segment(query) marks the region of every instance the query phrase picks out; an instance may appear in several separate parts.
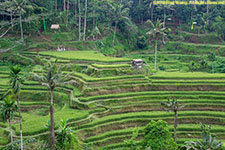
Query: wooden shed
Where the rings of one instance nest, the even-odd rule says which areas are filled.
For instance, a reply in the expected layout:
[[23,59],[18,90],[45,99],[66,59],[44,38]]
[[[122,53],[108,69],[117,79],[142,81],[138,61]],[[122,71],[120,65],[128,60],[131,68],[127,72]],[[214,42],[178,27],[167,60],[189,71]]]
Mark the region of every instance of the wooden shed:
[[144,61],[141,59],[133,59],[132,62],[132,66],[138,68],[142,68]]

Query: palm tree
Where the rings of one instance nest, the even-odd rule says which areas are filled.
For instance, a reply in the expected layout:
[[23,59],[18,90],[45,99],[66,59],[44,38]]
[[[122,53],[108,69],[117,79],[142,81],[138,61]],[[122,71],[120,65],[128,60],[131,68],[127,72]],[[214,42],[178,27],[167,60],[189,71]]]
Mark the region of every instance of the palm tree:
[[21,150],[23,150],[23,146],[22,131],[22,125],[21,116],[20,101],[20,93],[21,87],[23,83],[23,80],[21,76],[20,78],[21,70],[21,69],[19,65],[15,65],[17,66],[9,66],[10,70],[10,83],[13,93],[17,98],[17,102],[19,114],[20,130],[20,134],[21,146]]
[[55,140],[54,123],[54,110],[53,93],[55,88],[60,85],[64,85],[65,84],[65,80],[66,78],[61,71],[60,66],[57,66],[56,63],[56,61],[53,65],[50,61],[46,67],[45,65],[45,67],[47,71],[43,71],[42,75],[40,75],[33,73],[33,75],[34,79],[39,81],[42,85],[47,86],[50,91],[51,95],[50,110],[50,127],[51,141],[52,149],[54,150],[55,148]]
[[28,0],[12,0],[12,6],[14,10],[14,13],[18,15],[19,17],[20,26],[21,34],[21,41],[24,42],[24,37],[23,28],[22,21],[22,17],[26,12],[28,10],[33,10],[33,6],[30,4]]
[[148,37],[147,41],[149,41],[153,39],[155,40],[155,69],[157,69],[157,48],[158,42],[162,36],[166,37],[167,34],[166,33],[167,30],[169,30],[169,28],[165,28],[163,27],[163,23],[160,22],[160,20],[156,20],[158,21],[154,24],[152,21],[148,20],[147,23],[150,24],[150,29],[146,34]]
[[[174,8],[174,5],[170,5],[169,3],[168,5],[162,4],[164,5],[159,5],[160,10],[161,9],[163,9],[164,14],[163,21],[163,28],[166,28],[166,24],[167,12],[169,10],[174,10],[173,6]],[[165,36],[163,36],[163,44],[165,44]]]
[[168,111],[173,111],[174,113],[174,140],[176,143],[177,135],[176,137],[176,132],[178,121],[178,110],[182,109],[184,106],[177,102],[177,100],[175,99],[172,100],[168,99],[168,102],[161,103],[162,106],[164,106],[164,109]]
[[111,20],[115,23],[114,26],[114,32],[113,36],[112,47],[114,46],[116,36],[117,28],[119,21],[129,22],[130,20],[129,16],[128,18],[129,10],[129,9],[125,7],[120,3],[121,4],[112,3],[115,5],[111,5],[113,20]]
[[12,129],[12,122],[11,122],[14,116],[14,114],[17,110],[17,106],[14,100],[12,100],[12,95],[10,95],[6,97],[3,102],[0,109],[0,113],[2,120],[6,122],[7,121],[8,121],[10,129],[11,145],[13,150],[13,144]]
[[81,7],[80,0],[78,0],[78,6],[79,20],[79,42],[81,39]]
[[83,34],[83,39],[85,42],[86,37],[86,33],[87,19],[87,4],[88,2],[89,1],[85,0],[85,8],[84,21],[84,34],[83,32],[84,36]]

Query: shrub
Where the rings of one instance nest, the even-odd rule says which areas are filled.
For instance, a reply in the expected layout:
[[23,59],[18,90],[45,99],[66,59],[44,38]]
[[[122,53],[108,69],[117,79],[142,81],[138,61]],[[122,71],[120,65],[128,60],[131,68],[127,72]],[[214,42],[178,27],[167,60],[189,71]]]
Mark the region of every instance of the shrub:
[[144,132],[144,139],[142,144],[142,148],[144,149],[149,147],[153,150],[157,150],[161,149],[168,150],[175,150],[177,149],[177,145],[176,144],[173,140],[171,133],[170,134],[168,126],[166,122],[161,120],[157,121],[155,121],[151,120],[149,124],[145,127]]
[[143,49],[146,48],[147,44],[146,45],[146,40],[145,36],[139,36],[136,44],[139,49]]
[[160,65],[159,68],[161,71],[165,71],[167,69],[162,65]]

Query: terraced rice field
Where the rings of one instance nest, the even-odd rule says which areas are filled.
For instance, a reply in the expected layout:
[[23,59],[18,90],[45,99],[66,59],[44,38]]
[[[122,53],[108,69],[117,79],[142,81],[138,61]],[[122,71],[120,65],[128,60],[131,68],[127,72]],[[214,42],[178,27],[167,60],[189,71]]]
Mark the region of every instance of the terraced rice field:
[[[173,131],[173,113],[169,113],[164,111],[160,103],[168,100],[168,98],[177,98],[179,102],[186,106],[178,113],[178,126],[177,130],[178,140],[180,144],[185,141],[199,138],[201,134],[200,122],[212,125],[212,132],[216,134],[219,139],[225,141],[225,74],[214,74],[194,72],[195,73],[167,72],[158,72],[148,77],[145,76],[143,72],[139,72],[134,69],[132,73],[128,72],[121,75],[110,75],[103,77],[97,77],[98,73],[102,71],[109,72],[116,70],[130,69],[129,59],[125,58],[108,58],[95,52],[91,55],[86,51],[78,51],[76,52],[41,52],[41,57],[53,61],[57,58],[64,60],[57,62],[63,66],[64,73],[69,75],[70,80],[75,80],[78,84],[59,87],[54,94],[55,98],[55,122],[57,123],[62,119],[68,119],[69,124],[76,133],[81,142],[92,145],[97,149],[128,149],[124,144],[124,140],[130,137],[134,128],[137,127],[140,133],[137,139],[137,143],[140,143],[143,138],[143,129],[150,120],[164,120],[168,122],[171,132]],[[48,133],[48,129],[44,127],[49,119],[48,110],[50,95],[47,88],[27,77],[27,80],[22,88],[21,99],[23,122],[23,133],[25,138],[34,137],[40,137],[45,138]],[[2,94],[8,89],[9,75],[9,71],[6,66],[0,66],[0,94]],[[0,123],[0,145],[6,145],[9,141],[8,124]],[[80,65],[81,71],[76,71],[72,60],[86,60]],[[19,127],[18,123],[14,123],[14,138],[19,137]],[[38,73],[42,71],[43,67],[35,65],[32,71]],[[26,53],[23,57],[34,57],[34,53]],[[85,53],[88,53],[85,59],[80,56]],[[88,68],[92,69],[92,73],[87,72]],[[93,63],[94,60],[98,62]]]

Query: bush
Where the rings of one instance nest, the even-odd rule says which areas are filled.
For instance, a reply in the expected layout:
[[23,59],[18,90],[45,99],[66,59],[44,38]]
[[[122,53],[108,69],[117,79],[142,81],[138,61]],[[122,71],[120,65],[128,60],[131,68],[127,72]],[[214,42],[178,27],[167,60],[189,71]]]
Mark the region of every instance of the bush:
[[197,71],[199,68],[198,64],[193,61],[191,61],[189,65],[189,70],[193,72],[193,71]]
[[162,65],[160,65],[159,68],[161,71],[165,71],[167,69]]
[[143,49],[146,48],[147,44],[146,46],[146,40],[145,36],[139,36],[136,44],[139,49]]
[[157,122],[152,120],[145,128],[144,131],[144,139],[142,144],[142,148],[145,149],[149,147],[153,150],[157,150],[161,149],[168,150],[176,150],[177,148],[177,146],[173,139],[171,134],[169,131],[169,130],[168,126],[166,122],[161,120],[157,121]]

